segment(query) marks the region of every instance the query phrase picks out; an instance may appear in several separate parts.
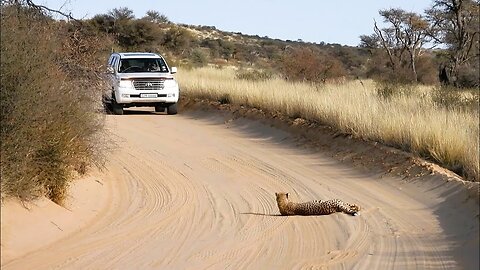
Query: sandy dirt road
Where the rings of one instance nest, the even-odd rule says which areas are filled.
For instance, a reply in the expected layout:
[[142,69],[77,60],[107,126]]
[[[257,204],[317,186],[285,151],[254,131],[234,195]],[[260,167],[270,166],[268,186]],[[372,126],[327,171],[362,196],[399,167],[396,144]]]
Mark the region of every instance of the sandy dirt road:
[[[404,180],[353,169],[325,155],[296,145],[295,138],[286,133],[249,120],[225,121],[222,117],[192,112],[173,116],[134,112],[123,116],[107,116],[107,123],[119,148],[110,155],[106,170],[96,175],[102,184],[94,194],[94,215],[84,224],[55,241],[2,263],[2,269],[358,269],[475,269],[478,265],[478,206],[464,194],[461,185],[438,181]],[[296,201],[338,198],[361,205],[363,209],[360,216],[354,217],[339,213],[326,216],[306,217],[279,217],[274,192],[290,192],[291,198]],[[8,243],[1,246],[4,250],[9,248]]]

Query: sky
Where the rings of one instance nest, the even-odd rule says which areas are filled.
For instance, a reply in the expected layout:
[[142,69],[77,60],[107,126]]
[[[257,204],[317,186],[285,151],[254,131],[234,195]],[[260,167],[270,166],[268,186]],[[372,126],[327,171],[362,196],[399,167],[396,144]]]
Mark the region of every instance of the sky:
[[392,8],[401,8],[407,11],[421,13],[430,6],[433,0],[336,0],[332,1],[322,0],[244,0],[240,1],[216,0],[173,0],[167,1],[151,0],[32,0],[37,4],[42,4],[54,9],[59,9],[66,13],[71,13],[76,18],[90,18],[95,15],[107,13],[114,8],[126,7],[132,10],[137,18],[143,17],[148,10],[154,10],[165,15],[173,22],[194,25],[214,26],[220,30],[232,32],[240,32],[246,34],[264,36],[285,40],[296,40],[300,39],[307,42],[315,42],[336,43],[344,45],[357,46],[360,41],[359,36],[373,34],[373,23],[375,19],[379,24],[382,20],[378,14],[378,10]]

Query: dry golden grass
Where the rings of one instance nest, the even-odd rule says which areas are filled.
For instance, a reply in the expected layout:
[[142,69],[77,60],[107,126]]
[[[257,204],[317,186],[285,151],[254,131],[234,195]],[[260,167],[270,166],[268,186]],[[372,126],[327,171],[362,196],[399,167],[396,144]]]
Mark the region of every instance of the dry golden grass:
[[370,81],[353,81],[342,84],[328,84],[320,87],[306,83],[292,83],[277,78],[264,81],[251,81],[235,79],[235,69],[224,69],[203,68],[190,70],[181,70],[177,75],[183,93],[189,96],[221,101],[226,103],[241,104],[271,111],[279,111],[291,117],[300,117],[332,126],[341,131],[359,137],[380,142],[406,150],[432,159],[441,165],[463,175],[470,180],[479,181],[479,123],[478,110],[447,109],[432,102],[432,89],[425,87],[417,87],[408,94],[396,95],[386,99],[378,96],[374,82]]

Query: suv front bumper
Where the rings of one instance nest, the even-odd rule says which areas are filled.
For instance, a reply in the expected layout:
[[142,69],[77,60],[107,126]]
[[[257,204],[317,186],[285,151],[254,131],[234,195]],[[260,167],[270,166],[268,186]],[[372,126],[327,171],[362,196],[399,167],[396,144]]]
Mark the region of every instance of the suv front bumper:
[[140,91],[130,88],[119,88],[115,95],[115,99],[118,104],[128,104],[133,103],[141,105],[143,103],[149,103],[147,104],[156,103],[176,103],[179,98],[179,93],[178,89],[170,89],[166,88],[160,91]]

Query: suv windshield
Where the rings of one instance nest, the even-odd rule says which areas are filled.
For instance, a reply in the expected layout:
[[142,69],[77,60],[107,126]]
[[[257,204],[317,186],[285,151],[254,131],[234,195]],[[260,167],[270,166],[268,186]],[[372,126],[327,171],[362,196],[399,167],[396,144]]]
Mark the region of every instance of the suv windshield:
[[119,64],[118,71],[120,73],[126,73],[149,72],[168,72],[168,68],[163,58],[131,58],[127,59],[122,59]]

